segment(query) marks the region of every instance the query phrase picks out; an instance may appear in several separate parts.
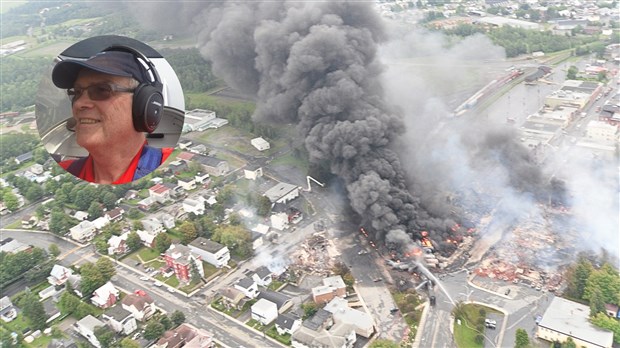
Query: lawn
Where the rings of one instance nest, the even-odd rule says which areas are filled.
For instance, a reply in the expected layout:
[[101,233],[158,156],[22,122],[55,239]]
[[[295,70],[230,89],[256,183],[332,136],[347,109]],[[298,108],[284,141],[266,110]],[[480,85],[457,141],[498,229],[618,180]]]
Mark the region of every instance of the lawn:
[[259,331],[263,332],[266,328],[266,327],[256,320],[254,319],[250,319],[247,323],[246,321],[246,325],[251,327]]
[[[483,324],[487,313],[492,312],[500,313],[493,309],[481,305],[473,304],[463,304],[464,312],[464,317],[455,319],[454,328],[454,335],[455,341],[458,347],[467,348],[473,348],[484,347],[484,342],[480,342],[480,337],[477,341],[476,337],[481,333],[484,334],[484,324],[477,326],[482,326],[481,332],[476,329],[477,323],[482,322]],[[460,319],[461,325],[458,324],[457,319]]]
[[206,279],[208,279],[220,270],[216,267],[208,263],[203,261],[203,267],[204,273],[203,277]]
[[134,252],[133,252],[125,257],[123,259],[127,258],[142,262],[148,262],[156,259],[160,256],[157,250],[145,247],[141,247],[141,248]]
[[275,326],[276,325],[272,325],[266,332],[267,335],[286,345],[291,345],[291,335],[289,334],[279,335]]
[[295,156],[291,153],[290,153],[286,155],[275,159],[271,162],[271,165],[278,165],[289,166],[299,168],[299,170],[302,170],[307,171],[308,167],[308,162],[300,158]]

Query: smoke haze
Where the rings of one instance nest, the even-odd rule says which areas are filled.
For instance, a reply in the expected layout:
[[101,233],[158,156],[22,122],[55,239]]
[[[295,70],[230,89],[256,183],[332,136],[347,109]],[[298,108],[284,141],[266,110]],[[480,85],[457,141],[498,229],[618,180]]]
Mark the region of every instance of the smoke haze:
[[161,30],[162,25],[184,23],[177,27],[163,28],[170,34],[178,28],[188,28],[196,35],[201,53],[212,62],[214,73],[237,90],[256,96],[257,108],[253,117],[260,122],[295,122],[313,163],[328,163],[332,172],[344,180],[351,206],[377,238],[402,240],[404,232],[413,237],[426,229],[435,243],[440,244],[450,234],[463,215],[478,210],[498,210],[498,224],[507,226],[536,208],[536,201],[553,194],[560,195],[564,188],[560,183],[550,184],[549,179],[530,158],[525,148],[519,144],[515,133],[478,118],[444,122],[457,103],[471,95],[474,86],[482,87],[498,74],[485,62],[505,59],[504,49],[493,45],[485,36],[473,36],[455,44],[439,34],[387,24],[379,17],[371,2],[298,2],[274,1],[269,2],[159,3],[155,6],[134,2],[126,4],[147,26]]

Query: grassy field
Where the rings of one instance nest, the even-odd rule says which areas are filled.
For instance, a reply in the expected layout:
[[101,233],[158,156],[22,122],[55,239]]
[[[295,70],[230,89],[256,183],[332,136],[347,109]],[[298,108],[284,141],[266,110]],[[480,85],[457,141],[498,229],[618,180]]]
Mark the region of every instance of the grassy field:
[[455,319],[454,328],[454,336],[457,346],[461,348],[478,348],[484,347],[484,342],[480,343],[476,342],[476,337],[480,334],[484,334],[484,326],[481,333],[476,329],[477,323],[480,321],[484,322],[486,316],[481,313],[499,313],[499,312],[491,308],[475,304],[465,304],[463,305],[465,313],[464,318],[460,318],[460,326]]

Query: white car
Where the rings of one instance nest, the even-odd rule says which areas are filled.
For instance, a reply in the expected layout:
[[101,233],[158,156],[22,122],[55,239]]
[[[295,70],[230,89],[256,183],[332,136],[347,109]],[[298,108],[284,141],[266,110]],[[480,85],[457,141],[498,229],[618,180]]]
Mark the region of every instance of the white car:
[[143,276],[139,278],[139,279],[143,281],[147,281],[151,278],[144,276]]
[[157,287],[161,287],[163,284],[161,282],[157,281],[155,281],[153,285]]
[[171,287],[169,287],[168,286],[167,291],[173,293],[175,292],[175,289]]

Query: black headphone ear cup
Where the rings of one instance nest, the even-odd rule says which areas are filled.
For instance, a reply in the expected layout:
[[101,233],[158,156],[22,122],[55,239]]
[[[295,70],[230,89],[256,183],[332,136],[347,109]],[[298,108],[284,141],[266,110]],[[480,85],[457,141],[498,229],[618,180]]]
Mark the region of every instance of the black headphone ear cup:
[[134,91],[133,103],[132,110],[134,127],[136,131],[152,133],[157,127],[162,117],[164,103],[162,93],[155,87],[151,85],[142,83]]

